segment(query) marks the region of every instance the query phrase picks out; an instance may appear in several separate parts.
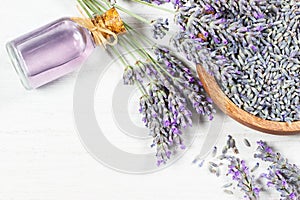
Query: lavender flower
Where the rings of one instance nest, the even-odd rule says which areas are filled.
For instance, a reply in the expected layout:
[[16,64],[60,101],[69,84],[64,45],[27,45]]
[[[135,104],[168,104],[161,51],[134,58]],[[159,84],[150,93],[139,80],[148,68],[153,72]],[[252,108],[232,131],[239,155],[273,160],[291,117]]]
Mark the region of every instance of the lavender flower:
[[165,19],[165,20],[161,18],[159,18],[153,21],[152,22],[153,30],[152,28],[153,33],[153,37],[156,39],[162,39],[166,34],[169,30],[169,24],[168,19]]
[[154,4],[161,5],[167,3],[171,2],[169,1],[171,0],[142,0],[148,3],[153,3]]
[[156,55],[158,60],[165,65],[169,73],[174,77],[173,80],[175,86],[186,95],[188,99],[191,104],[195,109],[198,114],[210,116],[208,117],[211,121],[213,118],[213,113],[215,113],[215,109],[213,108],[211,98],[207,97],[201,83],[198,79],[194,71],[192,70],[180,60],[170,53],[170,51],[166,48],[161,48],[157,47],[153,49]]
[[259,187],[255,186],[255,178],[254,176],[250,174],[249,169],[246,165],[246,163],[244,160],[240,160],[240,159],[233,156],[230,156],[226,159],[230,161],[228,173],[228,175],[231,175],[233,180],[237,182],[237,185],[240,189],[242,191],[245,193],[245,198],[253,200],[258,198],[261,189]]
[[262,177],[267,179],[268,181],[267,186],[275,188],[279,193],[280,191],[281,200],[295,200],[299,199],[299,191],[298,193],[297,188],[295,185],[291,185],[287,183],[287,181],[284,177],[280,171],[275,169],[274,166],[270,166],[268,170],[268,174],[263,174],[261,175]]
[[154,147],[156,146],[157,151],[156,149],[157,164],[160,165],[161,163],[165,163],[170,157],[171,153],[171,148],[172,144],[169,139],[170,136],[169,131],[170,127],[169,124],[164,124],[164,126],[161,122],[161,119],[157,111],[158,110],[153,107],[154,104],[155,106],[153,97],[146,95],[145,95],[141,97],[140,102],[140,112],[141,112],[143,116],[143,120],[146,126],[148,127],[153,138],[153,144],[150,146]]
[[[246,199],[254,200],[259,198],[260,193],[262,189],[260,185],[258,184],[258,180],[254,174],[254,170],[249,170],[249,168],[246,164],[246,161],[241,159],[234,155],[238,152],[235,139],[229,134],[227,139],[226,144],[223,148],[222,155],[215,157],[216,151],[216,146],[212,152],[212,157],[217,159],[219,161],[215,162],[209,161],[209,171],[214,174],[218,176],[220,175],[221,167],[225,168],[226,176],[230,176],[233,181],[228,183],[223,186],[224,192],[229,194],[233,194],[233,191],[231,189],[235,190],[235,187],[230,188],[236,181],[237,188],[242,191]],[[228,165],[224,165],[224,161],[228,161]],[[194,163],[198,161],[199,157],[194,160]],[[256,164],[256,168],[259,166]]]
[[150,134],[154,138],[153,141],[152,147],[156,147],[157,151],[156,157],[157,155],[158,165],[165,162],[170,159],[171,154],[173,148],[179,147],[183,150],[185,148],[182,137],[182,128],[186,128],[188,122],[191,126],[191,120],[190,115],[186,115],[185,116],[186,112],[190,112],[185,106],[185,102],[182,101],[185,100],[181,98],[169,91],[163,86],[157,83],[153,82],[149,84],[148,94],[141,97],[140,102],[140,111],[143,116],[143,120],[145,124],[150,130]]
[[124,82],[129,84],[136,83],[143,89],[143,95],[140,99],[140,112],[143,117],[143,121],[148,128],[153,139],[152,147],[156,147],[158,165],[165,163],[170,157],[175,148],[185,149],[184,141],[182,137],[184,129],[192,125],[192,113],[187,104],[191,104],[198,113],[202,115],[206,115],[212,120],[214,111],[211,99],[207,97],[202,85],[198,79],[195,71],[171,53],[168,48],[155,46],[152,51],[156,55],[157,60],[151,57],[145,62],[139,60],[132,66],[127,66],[124,71]]
[[174,6],[174,8],[181,7],[187,3],[189,1],[185,0],[142,0],[149,3],[157,4],[155,5],[160,5],[168,3],[172,3]]
[[221,160],[225,159],[225,160],[229,161],[228,170],[227,176],[228,175],[232,176],[232,180],[236,181],[239,189],[244,192],[244,197],[251,200],[258,199],[261,188],[256,184],[257,180],[255,176],[251,174],[252,172],[246,164],[246,161],[236,157],[237,156],[228,155],[228,150],[232,149],[232,150],[235,154],[239,152],[236,146],[236,142],[234,138],[230,135],[228,135],[228,138],[222,152],[222,156],[220,158]]
[[282,199],[300,199],[300,169],[294,164],[289,163],[287,159],[283,158],[280,153],[275,153],[270,146],[268,146],[266,142],[261,141],[257,142],[258,146],[257,153],[253,156],[267,162],[271,163],[268,169],[268,174],[261,175],[268,180],[268,187],[274,187],[281,195]]
[[[257,152],[253,157],[258,158],[270,164],[268,168],[266,173],[261,174],[257,179],[254,174],[256,170],[260,165],[260,163],[256,163],[256,165],[250,170],[248,166],[246,165],[246,161],[232,155],[237,149],[235,139],[230,135],[229,135],[221,155],[216,157],[221,163],[209,161],[209,172],[216,174],[216,172],[220,171],[220,166],[225,166],[222,161],[230,161],[227,170],[227,176],[230,176],[234,182],[237,182],[237,186],[245,195],[244,197],[248,199],[257,199],[263,191],[261,179],[267,179],[266,186],[270,188],[273,188],[279,192],[281,200],[300,200],[300,186],[299,188],[300,173],[299,169],[296,165],[289,163],[287,159],[283,158],[280,154],[275,152],[266,142],[260,141],[257,142],[258,145]],[[225,192],[232,195],[235,188],[230,188],[233,184],[230,182],[223,186]],[[251,147],[249,141],[244,144],[247,148]],[[197,158],[192,162],[195,163],[198,161],[199,157],[195,157]],[[213,153],[213,157],[215,157],[215,153]],[[201,167],[203,163],[202,160]]]
[[123,83],[126,85],[133,85],[135,80],[136,80],[136,75],[134,71],[132,66],[128,66],[126,67],[125,67],[123,75]]

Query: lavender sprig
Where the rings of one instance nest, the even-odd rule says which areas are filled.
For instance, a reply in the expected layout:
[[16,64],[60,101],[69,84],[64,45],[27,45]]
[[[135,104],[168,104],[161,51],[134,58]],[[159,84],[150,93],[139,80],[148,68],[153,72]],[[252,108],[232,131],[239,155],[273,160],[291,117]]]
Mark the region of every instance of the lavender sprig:
[[239,187],[241,191],[243,191],[245,195],[244,197],[251,200],[257,199],[259,196],[260,188],[255,186],[255,179],[254,175],[251,175],[248,166],[247,168],[246,163],[244,160],[240,160],[240,159],[233,156],[228,156],[227,159],[230,163],[228,167],[229,168],[228,173],[228,175],[231,175],[233,180],[237,182],[237,186]]
[[279,193],[280,191],[281,200],[298,200],[299,198],[299,194],[295,185],[291,185],[287,183],[287,181],[284,177],[279,170],[275,169],[274,166],[270,166],[268,170],[268,174],[262,174],[261,177],[266,178],[268,181],[267,186],[270,187],[275,188]]
[[258,150],[257,148],[258,153],[253,156],[262,160],[271,163],[268,169],[268,174],[261,175],[268,180],[268,187],[274,187],[281,195],[282,199],[300,199],[300,170],[295,164],[291,164],[288,160],[282,157],[280,153],[275,153],[270,146],[268,146],[266,142],[260,141],[256,143],[258,143]]
[[212,105],[212,101],[206,94],[202,86],[202,84],[198,79],[194,71],[188,67],[180,60],[176,57],[170,53],[169,49],[162,47],[157,47],[153,49],[157,57],[157,60],[163,64],[164,64],[168,72],[174,77],[177,77],[173,81],[175,86],[186,95],[192,105],[198,114],[210,116],[208,117],[212,121],[215,110]]
[[[170,158],[172,151],[178,147],[185,150],[184,142],[182,138],[183,130],[189,126],[192,126],[192,113],[187,106],[188,100],[191,104],[193,101],[187,96],[190,94],[185,92],[193,92],[198,96],[202,95],[203,98],[197,100],[202,104],[192,104],[196,111],[200,109],[202,114],[208,115],[210,119],[212,119],[212,115],[215,111],[209,98],[206,97],[203,89],[197,80],[192,70],[174,57],[167,48],[155,47],[154,53],[159,57],[157,63],[149,61],[147,62],[137,61],[135,65],[125,68],[123,77],[124,79],[124,83],[139,83],[143,88],[146,81],[148,81],[147,90],[141,98],[140,101],[140,112],[143,116],[143,121],[146,127],[148,127],[153,138],[153,142],[152,147],[156,147],[157,164],[159,165],[166,162]],[[173,69],[175,70],[172,76],[168,72],[169,62],[180,64]],[[183,72],[187,73],[186,77],[181,77]],[[160,55],[159,51],[163,51],[164,53]],[[144,77],[140,79],[135,77]]]
[[246,164],[246,161],[239,158],[235,156],[229,155],[228,156],[228,151],[231,150],[234,154],[238,154],[239,152],[237,148],[235,139],[230,135],[228,135],[228,140],[227,138],[226,144],[223,148],[221,157],[220,158],[221,160],[225,159],[225,160],[229,161],[228,170],[227,176],[231,174],[233,180],[237,182],[237,187],[244,193],[244,197],[247,199],[253,200],[258,199],[261,188],[256,184],[257,180],[257,178],[252,174],[252,170],[249,170],[249,168]]
[[133,67],[129,65],[125,67],[123,75],[123,83],[126,85],[133,85],[135,80],[136,80],[136,77],[137,73],[134,73],[133,68]]
[[[153,49],[153,53],[157,56],[157,61],[147,54],[149,60],[145,62],[139,60],[133,66],[129,65],[125,68],[123,78],[125,83],[131,84],[136,82],[142,88],[148,88],[143,90],[143,95],[140,99],[140,110],[139,110],[143,117],[143,121],[150,131],[150,134],[153,138],[152,147],[156,147],[157,164],[159,165],[166,162],[171,157],[172,153],[176,148],[185,149],[183,138],[182,139],[183,130],[189,126],[192,126],[192,112],[187,106],[189,101],[192,104],[196,111],[201,110],[200,114],[207,115],[212,120],[212,115],[215,111],[210,100],[206,96],[201,84],[197,79],[194,71],[184,63],[169,52],[171,51],[168,48],[155,46]],[[201,97],[197,99],[200,103],[196,105],[195,100],[189,98],[190,93],[193,93],[193,95]],[[148,81],[149,83],[145,85]]]

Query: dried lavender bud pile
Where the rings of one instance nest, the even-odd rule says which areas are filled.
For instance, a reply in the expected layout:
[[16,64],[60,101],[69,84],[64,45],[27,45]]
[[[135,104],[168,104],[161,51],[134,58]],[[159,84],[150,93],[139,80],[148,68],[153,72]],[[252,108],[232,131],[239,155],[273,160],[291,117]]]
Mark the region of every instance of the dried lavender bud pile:
[[185,53],[188,59],[197,64],[201,64],[209,70],[214,73],[221,87],[226,95],[239,107],[252,114],[267,120],[290,122],[300,120],[300,107],[299,103],[300,89],[300,53],[299,49],[300,37],[300,2],[297,0],[231,0],[227,1],[223,0],[195,0],[185,4],[180,8],[176,18],[176,22],[181,28],[172,40],[173,45],[180,51]]

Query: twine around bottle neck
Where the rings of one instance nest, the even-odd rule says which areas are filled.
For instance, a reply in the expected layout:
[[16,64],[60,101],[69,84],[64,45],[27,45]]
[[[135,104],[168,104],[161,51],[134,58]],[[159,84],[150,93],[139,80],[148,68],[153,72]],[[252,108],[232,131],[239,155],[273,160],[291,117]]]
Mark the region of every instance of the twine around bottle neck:
[[89,18],[83,17],[84,18],[76,17],[70,19],[72,20],[81,26],[89,30],[91,33],[93,37],[95,44],[100,46],[101,45],[105,47],[106,49],[106,45],[108,45],[112,46],[117,44],[118,42],[118,37],[117,35],[121,33],[126,32],[126,30],[122,21],[118,13],[115,8],[112,8],[106,12],[102,15],[97,15],[93,18]]

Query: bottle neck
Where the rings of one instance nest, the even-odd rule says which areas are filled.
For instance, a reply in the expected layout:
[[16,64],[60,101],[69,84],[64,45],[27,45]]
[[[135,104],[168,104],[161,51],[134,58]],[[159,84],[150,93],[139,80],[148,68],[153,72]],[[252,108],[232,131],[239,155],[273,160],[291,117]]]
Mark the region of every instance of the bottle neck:
[[106,12],[102,15],[97,15],[93,18],[71,18],[72,20],[81,26],[89,30],[90,31],[96,45],[101,45],[105,47],[107,46],[105,45],[115,45],[118,41],[117,35],[126,32],[126,30],[122,20],[121,19],[116,9],[112,8]]

